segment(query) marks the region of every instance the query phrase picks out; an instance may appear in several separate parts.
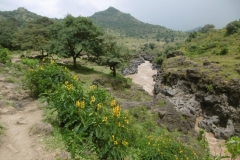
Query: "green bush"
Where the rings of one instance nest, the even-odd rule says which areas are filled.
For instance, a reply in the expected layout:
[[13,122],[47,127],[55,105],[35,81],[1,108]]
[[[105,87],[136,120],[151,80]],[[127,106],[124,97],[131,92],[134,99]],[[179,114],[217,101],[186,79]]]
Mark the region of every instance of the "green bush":
[[10,55],[9,57],[10,51],[8,49],[4,48],[0,48],[0,63],[4,63],[4,64],[8,62],[10,62]]
[[127,147],[132,145],[130,138],[132,137],[131,133],[131,129],[129,126],[129,118],[125,113],[121,111],[119,104],[117,104],[116,100],[112,99],[108,93],[104,90],[98,89],[94,86],[91,86],[91,91],[85,94],[84,93],[81,87],[81,85],[77,84],[70,83],[66,80],[65,84],[57,88],[55,92],[49,95],[48,99],[49,107],[57,111],[58,119],[61,126],[64,130],[68,132],[71,136],[68,135],[65,139],[67,144],[69,144],[68,147],[72,154],[72,158],[75,158],[75,153],[78,153],[77,148],[87,143],[93,145],[92,149],[97,153],[99,159],[120,159],[127,156]]
[[21,62],[26,65],[32,68],[34,68],[38,65],[36,64],[39,64],[39,60],[35,59],[24,58],[20,60],[22,61]]
[[228,151],[231,155],[231,158],[234,159],[238,157],[240,157],[240,137],[234,136],[230,138],[225,142],[226,146],[226,147]]
[[224,46],[221,50],[219,54],[222,55],[226,55],[228,52],[228,47],[226,46]]
[[232,21],[234,22],[229,22],[231,23],[227,24],[226,28],[227,32],[227,34],[232,34],[237,33],[240,28],[240,21]]
[[37,68],[33,69],[29,69],[29,72],[27,72],[24,79],[24,83],[27,88],[30,89],[33,96],[37,97],[41,94],[44,93],[48,93],[53,92],[60,83],[64,83],[65,81],[69,81],[69,82],[73,81],[73,77],[67,69],[57,65],[58,64],[53,64],[49,63],[49,64],[42,65]]

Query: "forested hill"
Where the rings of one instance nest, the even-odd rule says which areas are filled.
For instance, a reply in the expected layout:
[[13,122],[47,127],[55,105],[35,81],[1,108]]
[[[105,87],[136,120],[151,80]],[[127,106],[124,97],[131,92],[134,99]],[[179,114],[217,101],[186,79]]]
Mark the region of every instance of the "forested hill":
[[140,37],[144,36],[145,37],[150,35],[159,38],[165,38],[165,37],[169,38],[173,36],[174,37],[179,37],[186,36],[185,32],[174,31],[165,27],[158,25],[154,25],[146,23],[144,23],[138,20],[129,14],[123,13],[120,11],[110,6],[107,10],[103,11],[97,12],[93,15],[90,17],[95,23],[97,25],[104,28],[105,29],[112,30],[124,35],[134,37]]
[[0,11],[0,21],[9,19],[13,19],[13,18],[17,20],[21,25],[25,24],[25,23],[30,21],[35,20],[42,17],[43,16],[41,16],[29,11],[26,9],[22,7],[20,7],[16,10],[10,11]]

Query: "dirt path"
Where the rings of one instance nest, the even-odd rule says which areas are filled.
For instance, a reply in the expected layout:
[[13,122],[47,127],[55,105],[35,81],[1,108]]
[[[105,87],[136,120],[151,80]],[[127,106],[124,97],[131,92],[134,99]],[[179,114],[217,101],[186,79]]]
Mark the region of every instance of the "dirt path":
[[35,126],[34,125],[42,120],[42,110],[39,109],[37,105],[37,101],[32,101],[27,106],[26,105],[22,111],[17,111],[17,112],[13,114],[9,114],[1,115],[0,123],[4,125],[6,128],[5,134],[2,138],[2,140],[0,150],[0,160],[53,160],[55,156],[45,150],[43,146],[36,140],[39,139],[35,136],[31,136],[30,131],[31,127]]
[[[32,127],[36,124],[41,123],[43,116],[43,111],[38,107],[40,103],[36,100],[30,99],[28,91],[22,89],[20,85],[20,81],[21,73],[13,68],[1,67],[0,70],[0,124],[5,127],[4,134],[0,136],[0,160],[54,160],[56,153],[51,152],[47,151],[44,145],[40,142],[44,137],[37,134],[33,134],[30,132]],[[18,57],[13,57],[13,63],[19,61]]]

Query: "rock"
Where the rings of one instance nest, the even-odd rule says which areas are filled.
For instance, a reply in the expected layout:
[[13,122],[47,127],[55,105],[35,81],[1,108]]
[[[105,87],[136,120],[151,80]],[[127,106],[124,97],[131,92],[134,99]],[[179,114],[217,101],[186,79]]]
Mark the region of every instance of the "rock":
[[173,51],[175,52],[167,53],[167,58],[169,58],[179,56],[183,56],[184,55],[183,52],[177,51]]
[[165,111],[159,111],[158,114],[159,118],[162,119],[163,119],[166,113]]
[[206,95],[204,98],[204,103],[207,105],[212,106],[218,103],[220,98],[221,97],[219,97],[215,95]]
[[203,63],[204,66],[207,66],[211,64],[209,61],[205,60]]
[[32,135],[40,135],[38,134],[46,135],[50,135],[52,133],[53,129],[52,125],[48,123],[42,122],[38,122],[40,123],[35,124],[31,129],[29,134]]
[[170,132],[174,132],[175,131],[175,127],[174,126],[170,124],[170,125],[167,126],[168,131]]
[[135,59],[130,62],[130,66],[129,66],[121,71],[124,76],[137,73],[138,71],[138,66],[143,63],[145,62],[143,58],[138,58],[136,59]]

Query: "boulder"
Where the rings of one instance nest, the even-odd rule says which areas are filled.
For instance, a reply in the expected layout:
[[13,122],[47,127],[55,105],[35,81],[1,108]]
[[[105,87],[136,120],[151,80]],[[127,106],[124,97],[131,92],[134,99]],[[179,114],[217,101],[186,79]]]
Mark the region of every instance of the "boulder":
[[167,58],[169,58],[179,56],[183,56],[185,54],[183,52],[179,51],[173,51],[175,52],[171,52],[167,53]]

